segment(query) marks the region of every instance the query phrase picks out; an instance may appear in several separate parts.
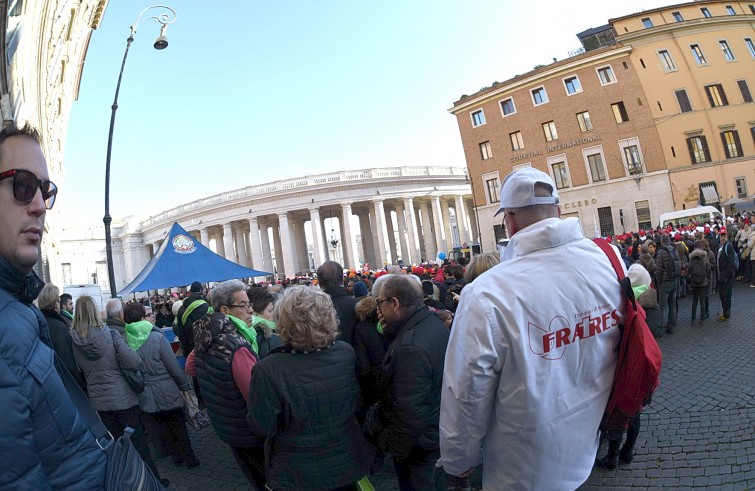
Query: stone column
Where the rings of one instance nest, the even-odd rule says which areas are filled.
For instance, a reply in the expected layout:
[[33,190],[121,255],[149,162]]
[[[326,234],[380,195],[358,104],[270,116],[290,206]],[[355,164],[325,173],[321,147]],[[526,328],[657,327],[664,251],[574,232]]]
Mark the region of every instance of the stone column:
[[260,241],[262,261],[260,267],[262,271],[273,274],[274,270],[272,260],[272,256],[269,232],[269,227],[267,221],[263,220],[260,224]]
[[467,208],[469,211],[468,216],[470,228],[471,242],[474,243],[479,243],[480,241],[479,230],[477,220],[477,216],[475,212],[476,208],[473,200],[467,200]]
[[457,224],[457,228],[459,232],[459,239],[462,246],[465,242],[471,244],[468,221],[468,217],[464,203],[464,199],[462,195],[457,195],[455,198],[455,207]]
[[313,242],[313,248],[315,260],[315,267],[317,268],[325,262],[327,256],[323,240],[322,225],[319,210],[319,208],[309,208],[310,216],[311,233]]
[[291,232],[287,212],[278,213],[281,245],[282,249],[283,265],[283,269],[287,278],[291,278],[295,276],[294,268],[295,268],[293,245],[291,238]]
[[352,232],[351,227],[351,222],[352,212],[350,203],[341,204],[342,211],[341,222],[341,236],[344,258],[344,267],[356,269],[359,265],[359,261],[356,252],[356,245],[355,236]]
[[216,254],[220,255],[220,256],[225,258],[225,245],[222,234],[222,229],[220,230],[216,230],[214,237],[215,242],[216,246]]
[[447,252],[457,245],[455,242],[455,238],[453,233],[452,226],[450,218],[450,209],[449,207],[450,201],[444,199],[440,201],[440,205],[444,227],[443,228],[445,237],[446,245],[444,252]]
[[263,252],[262,246],[260,244],[260,231],[259,222],[257,217],[253,217],[249,219],[250,228],[249,237],[249,250],[252,260],[251,267],[259,271],[265,271],[264,267]]
[[236,249],[238,253],[239,264],[245,267],[249,267],[249,262],[247,250],[243,223],[240,222],[236,224],[234,238],[236,245]]
[[373,242],[373,236],[370,221],[370,214],[367,212],[362,212],[358,214],[359,219],[360,231],[363,253],[364,262],[368,263],[373,267],[375,263],[375,256]]
[[201,244],[208,248],[209,248],[209,236],[208,229],[209,228],[205,227],[201,229],[200,230],[200,240]]
[[417,225],[414,206],[412,198],[404,198],[404,207],[406,220],[406,224],[409,252],[412,263],[420,264],[421,256],[418,246],[419,243]]
[[445,234],[445,227],[443,219],[443,215],[440,202],[440,198],[436,196],[431,197],[433,220],[433,224],[437,249],[435,252],[436,256],[440,252],[446,252],[448,247],[447,246]]
[[405,266],[411,265],[413,259],[407,245],[407,227],[403,204],[397,202],[395,210],[396,211],[399,241],[401,259],[403,260]]
[[390,255],[390,264],[397,264],[399,255],[397,246],[396,241],[396,237],[392,214],[390,208],[385,211],[385,221],[388,241],[387,244],[388,251]]
[[430,215],[429,207],[427,202],[422,202],[420,205],[421,220],[422,226],[422,233],[424,241],[425,250],[424,257],[427,262],[435,261],[439,246],[436,242],[436,234],[434,233],[434,229],[432,219]]
[[297,272],[306,270],[310,268],[308,250],[305,232],[305,221],[300,219],[296,220],[292,220],[292,228],[294,232],[294,247],[296,254],[297,264],[298,262]]
[[373,200],[375,221],[375,227],[377,238],[378,254],[376,267],[380,268],[384,267],[384,263],[388,263],[386,243],[386,222],[384,204],[383,199]]
[[159,251],[159,249],[161,245],[161,241],[157,241],[152,244],[153,249],[153,256],[156,256]]
[[273,225],[273,234],[272,234],[275,259],[275,266],[278,276],[279,280],[283,279],[285,278],[284,271],[283,248],[282,250],[281,236],[282,232],[281,231],[280,223],[277,225]]
[[224,223],[223,226],[223,234],[224,256],[227,259],[237,263],[236,254],[233,247],[233,240],[231,223]]

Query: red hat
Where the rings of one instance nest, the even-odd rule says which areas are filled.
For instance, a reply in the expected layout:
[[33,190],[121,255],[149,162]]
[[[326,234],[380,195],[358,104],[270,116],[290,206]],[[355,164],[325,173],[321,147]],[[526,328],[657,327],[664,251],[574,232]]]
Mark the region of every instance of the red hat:
[[726,234],[728,237],[728,233],[725,227],[721,227],[719,231],[719,234]]
[[707,234],[710,232],[710,228],[709,226],[705,226],[704,229],[704,233]]
[[678,232],[677,232],[674,237],[675,242],[676,241],[680,241],[682,238],[681,234]]

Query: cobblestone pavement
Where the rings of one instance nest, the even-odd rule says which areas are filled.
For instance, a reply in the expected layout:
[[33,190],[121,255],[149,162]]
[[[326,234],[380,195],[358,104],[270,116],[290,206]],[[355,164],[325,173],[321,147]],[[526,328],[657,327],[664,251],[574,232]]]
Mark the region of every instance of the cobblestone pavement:
[[[629,490],[662,488],[678,490],[755,490],[755,326],[755,291],[740,281],[734,285],[732,317],[723,323],[714,320],[720,309],[720,302],[717,296],[710,297],[711,318],[702,326],[689,327],[691,298],[681,299],[677,327],[673,335],[665,335],[659,342],[664,358],[660,387],[655,393],[652,404],[642,413],[642,426],[633,463],[620,466],[614,471],[596,469],[580,490]],[[249,490],[249,486],[226,445],[222,444],[210,427],[200,431],[189,430],[201,466],[190,470],[173,466],[169,458],[157,460],[162,477],[170,478],[172,490]],[[377,491],[398,490],[392,466],[387,462],[382,472],[370,478]]]

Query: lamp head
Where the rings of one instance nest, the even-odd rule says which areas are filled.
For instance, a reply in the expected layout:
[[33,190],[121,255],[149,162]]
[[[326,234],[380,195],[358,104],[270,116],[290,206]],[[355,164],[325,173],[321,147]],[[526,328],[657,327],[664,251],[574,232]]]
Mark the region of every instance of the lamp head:
[[168,46],[168,42],[167,37],[165,33],[167,29],[167,24],[163,24],[161,28],[160,34],[155,41],[153,45],[155,49],[160,50],[164,49]]

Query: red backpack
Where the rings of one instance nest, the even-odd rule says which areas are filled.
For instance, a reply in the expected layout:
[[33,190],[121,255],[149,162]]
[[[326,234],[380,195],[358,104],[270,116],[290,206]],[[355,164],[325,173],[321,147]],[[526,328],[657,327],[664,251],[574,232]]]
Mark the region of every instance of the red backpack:
[[647,404],[658,385],[662,361],[661,351],[646,322],[645,310],[636,302],[629,278],[624,275],[623,269],[613,249],[605,240],[598,238],[593,240],[607,255],[616,273],[625,297],[624,324],[620,327],[621,335],[617,360],[611,393],[601,424],[601,430],[625,430],[632,419],[640,413],[643,407]]

